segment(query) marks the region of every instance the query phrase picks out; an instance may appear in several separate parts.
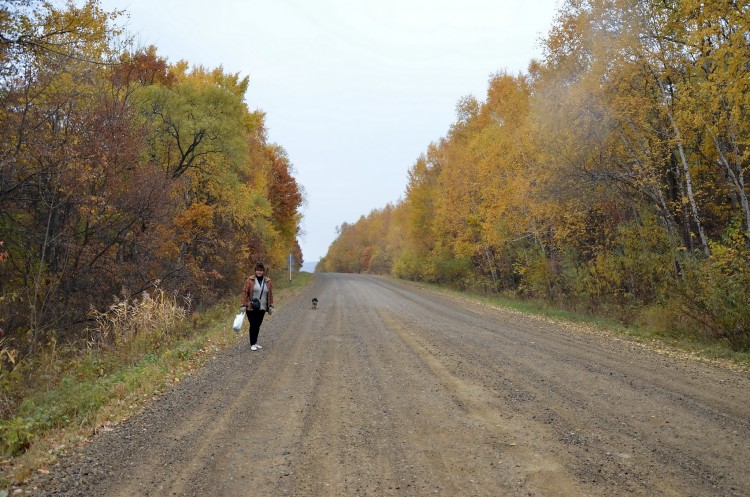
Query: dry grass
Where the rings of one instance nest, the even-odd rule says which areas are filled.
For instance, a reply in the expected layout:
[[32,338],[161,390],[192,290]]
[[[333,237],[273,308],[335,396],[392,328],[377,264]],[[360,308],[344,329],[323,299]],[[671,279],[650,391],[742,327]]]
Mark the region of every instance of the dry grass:
[[151,294],[145,293],[141,299],[119,299],[103,312],[92,310],[91,314],[95,319],[95,325],[88,330],[96,343],[108,345],[112,345],[116,348],[123,348],[135,342],[140,341],[152,346],[158,346],[171,336],[179,335],[184,328],[190,305],[189,297],[181,299],[185,302],[180,305],[177,296],[168,294],[161,289],[157,289]]

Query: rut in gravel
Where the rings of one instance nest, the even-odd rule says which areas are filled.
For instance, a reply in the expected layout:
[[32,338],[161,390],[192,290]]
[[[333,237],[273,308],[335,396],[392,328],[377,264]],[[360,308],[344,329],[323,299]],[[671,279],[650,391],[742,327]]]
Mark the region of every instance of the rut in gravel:
[[[405,496],[633,496],[750,496],[750,374],[652,351],[642,345],[423,290],[413,285],[371,276],[320,274],[312,285],[266,319],[260,334],[261,351],[250,351],[246,336],[235,347],[216,356],[205,368],[178,384],[150,408],[64,458],[48,475],[32,482],[38,495],[163,496],[182,495]],[[319,298],[317,309],[311,309],[311,297]]]

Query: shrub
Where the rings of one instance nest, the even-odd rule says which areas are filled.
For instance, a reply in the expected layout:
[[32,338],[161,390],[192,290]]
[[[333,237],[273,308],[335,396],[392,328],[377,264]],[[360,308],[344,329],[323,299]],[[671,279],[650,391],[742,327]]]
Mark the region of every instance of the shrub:
[[744,233],[737,231],[730,231],[723,242],[710,244],[712,255],[708,259],[688,258],[684,261],[684,275],[678,289],[684,311],[711,337],[727,342],[733,349],[741,351],[750,350],[750,272],[750,250],[745,243]]
[[22,452],[29,447],[34,437],[34,429],[33,422],[23,417],[15,417],[7,420],[0,418],[0,453],[4,457],[14,456]]

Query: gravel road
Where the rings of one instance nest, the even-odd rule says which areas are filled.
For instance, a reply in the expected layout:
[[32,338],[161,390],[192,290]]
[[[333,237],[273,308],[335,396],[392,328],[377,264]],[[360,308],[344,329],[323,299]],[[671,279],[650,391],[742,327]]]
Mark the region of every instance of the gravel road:
[[[634,343],[423,290],[409,284],[371,276],[320,274],[306,290],[280,306],[261,329],[262,351],[251,352],[246,338],[176,385],[148,409],[71,453],[37,481],[37,495],[86,496],[565,496],[750,496],[750,374],[658,352]],[[313,296],[321,300],[316,311],[308,304]]]

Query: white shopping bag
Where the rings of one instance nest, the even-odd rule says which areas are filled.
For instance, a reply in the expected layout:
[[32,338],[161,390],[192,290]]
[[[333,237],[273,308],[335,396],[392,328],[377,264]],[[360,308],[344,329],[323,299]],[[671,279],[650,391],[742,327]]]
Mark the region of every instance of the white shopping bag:
[[232,328],[234,332],[238,332],[241,331],[244,322],[245,314],[244,312],[240,312],[240,313],[236,315],[233,324]]

